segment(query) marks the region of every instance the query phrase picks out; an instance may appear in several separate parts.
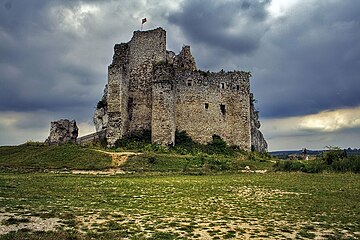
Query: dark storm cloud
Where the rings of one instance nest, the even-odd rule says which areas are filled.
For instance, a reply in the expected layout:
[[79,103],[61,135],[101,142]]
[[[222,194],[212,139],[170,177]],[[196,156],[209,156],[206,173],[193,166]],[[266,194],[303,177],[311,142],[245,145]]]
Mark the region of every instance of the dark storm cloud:
[[252,87],[258,102],[261,117],[279,117],[292,116],[316,113],[322,110],[356,106],[360,105],[360,97],[358,93],[360,86],[360,24],[358,10],[360,6],[360,2],[355,0],[349,1],[316,1],[304,3],[300,1],[288,12],[283,16],[276,17],[271,15],[267,8],[273,2],[269,1],[226,1],[222,2],[214,1],[197,0],[197,1],[185,1],[181,10],[169,18],[170,22],[178,26],[182,31],[196,46],[199,42],[208,46],[202,53],[198,54],[198,64],[202,66],[218,69],[225,68],[232,69],[240,67],[253,72]]
[[[77,64],[69,56],[72,52],[83,39],[72,32],[61,31],[59,27],[62,23],[61,9],[67,6],[71,9],[76,7],[76,1],[11,1],[0,1],[0,68],[1,72],[0,83],[0,111],[33,111],[38,110],[63,111],[74,106],[90,107],[96,104],[96,100],[101,93],[100,88],[97,95],[95,87],[97,82],[101,82],[106,78],[91,67]],[[59,10],[51,15],[50,8],[60,6]],[[90,60],[85,58],[84,63]],[[79,61],[83,56],[79,55]]]
[[265,38],[263,48],[274,54],[272,60],[271,68],[262,63],[268,69],[267,76],[261,76],[260,84],[255,84],[256,90],[260,92],[263,101],[261,101],[262,114],[268,117],[291,116],[315,113],[323,110],[359,106],[360,98],[358,91],[360,84],[359,78],[360,74],[360,17],[355,9],[360,9],[360,1],[340,1],[329,3],[315,3],[311,6],[301,6],[283,21],[278,24],[279,31],[274,31]]
[[[66,111],[74,105],[88,109],[87,117],[92,114],[93,108],[101,97],[106,80],[106,66],[110,63],[114,44],[123,41],[128,41],[133,31],[139,27],[138,22],[145,14],[149,16],[152,11],[155,16],[162,16],[166,8],[157,5],[149,6],[143,1],[95,1],[59,0],[47,1],[35,0],[31,1],[9,0],[0,0],[0,105],[0,111],[35,111],[40,110],[53,111]],[[150,9],[155,6],[155,11]]]
[[[261,35],[260,31],[264,30],[263,26],[258,28],[259,24],[265,21],[268,13],[264,10],[270,1],[228,1],[222,2],[213,0],[209,1],[199,0],[193,1],[185,1],[182,10],[177,13],[170,16],[169,19],[170,23],[180,26],[186,36],[193,42],[207,45],[211,48],[216,48],[225,49],[236,54],[253,52],[258,46],[260,41]],[[239,32],[231,29],[237,26],[246,27],[252,27],[255,31],[248,31],[246,28]]]
[[[105,1],[99,0],[0,0],[0,144],[24,141],[25,132],[30,140],[37,134],[41,140],[48,134],[48,122],[62,117],[90,123],[95,105],[101,97],[106,80],[106,69],[111,60],[114,44],[129,41],[133,31],[139,29],[141,17],[149,18],[144,29],[151,29],[160,26],[166,30],[169,50],[178,51],[182,44],[189,44],[200,69],[217,71],[221,69],[229,70],[238,69],[252,72],[252,87],[262,119],[265,135],[270,138],[272,133],[266,126],[269,121],[278,127],[278,119],[285,119],[289,116],[302,116],[332,109],[360,107],[359,82],[360,70],[360,0],[309,1],[253,0],[182,0],[178,1],[132,0]],[[276,3],[293,6],[277,15],[269,9]],[[294,131],[286,129],[282,132],[289,143],[296,145]]]

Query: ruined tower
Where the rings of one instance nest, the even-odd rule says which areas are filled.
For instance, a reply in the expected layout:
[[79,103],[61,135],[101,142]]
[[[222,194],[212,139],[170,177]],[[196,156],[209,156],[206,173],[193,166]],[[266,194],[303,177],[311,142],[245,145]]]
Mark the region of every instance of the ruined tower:
[[205,72],[197,69],[195,61],[190,50],[190,46],[184,46],[179,54],[166,50],[166,32],[161,28],[148,31],[135,31],[131,40],[127,43],[115,44],[113,61],[108,70],[108,84],[102,102],[107,101],[99,106],[93,119],[98,130],[106,128],[106,137],[109,145],[113,146],[116,140],[131,134],[144,131],[151,131],[152,142],[165,145],[175,145],[175,130],[186,131],[196,142],[205,143],[211,141],[214,134],[219,135],[230,145],[235,145],[245,150],[266,151],[267,145],[259,129],[258,114],[253,106],[252,95],[250,91],[250,73],[242,71],[221,72]]

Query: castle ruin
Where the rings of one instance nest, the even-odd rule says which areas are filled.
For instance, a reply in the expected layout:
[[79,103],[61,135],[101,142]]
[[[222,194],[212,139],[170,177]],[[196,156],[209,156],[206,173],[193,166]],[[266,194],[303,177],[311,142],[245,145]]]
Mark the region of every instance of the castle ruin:
[[147,31],[135,31],[131,40],[127,43],[115,44],[112,64],[108,68],[108,83],[105,89],[103,98],[98,104],[94,117],[94,122],[98,131],[106,129],[106,138],[109,145],[113,146],[116,140],[132,134],[151,130],[151,138],[153,143],[165,145],[175,145],[175,131],[185,131],[194,140],[200,143],[206,143],[211,141],[214,134],[218,135],[230,145],[235,145],[245,150],[252,150],[263,152],[267,150],[267,144],[259,130],[260,124],[257,111],[255,110],[253,96],[250,92],[250,73],[242,71],[221,72],[205,72],[197,69],[195,61],[191,54],[189,46],[184,46],[178,55],[171,51],[166,51],[166,31],[161,28]]

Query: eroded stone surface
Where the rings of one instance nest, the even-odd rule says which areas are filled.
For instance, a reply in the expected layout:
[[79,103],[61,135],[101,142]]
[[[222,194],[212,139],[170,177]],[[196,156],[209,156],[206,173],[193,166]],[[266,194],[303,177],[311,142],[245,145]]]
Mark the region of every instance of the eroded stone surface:
[[103,97],[102,98],[98,103],[93,117],[93,121],[97,132],[98,132],[105,129],[108,124],[108,120],[107,99],[107,86],[106,84],[104,91]]
[[50,134],[46,141],[46,143],[53,144],[59,144],[71,142],[76,143],[76,142],[78,135],[78,128],[75,120],[69,121],[71,120],[65,119],[60,119],[60,120],[52,122],[51,123]]

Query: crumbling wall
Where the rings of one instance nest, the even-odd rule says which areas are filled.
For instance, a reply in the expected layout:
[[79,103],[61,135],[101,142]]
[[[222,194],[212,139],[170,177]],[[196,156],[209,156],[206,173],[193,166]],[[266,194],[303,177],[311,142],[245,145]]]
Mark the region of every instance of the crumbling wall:
[[108,121],[106,135],[109,146],[113,146],[116,140],[123,137],[123,136],[126,131],[127,108],[128,82],[128,75],[129,53],[129,45],[125,43],[120,44],[116,44],[114,48],[114,53],[113,60],[112,64],[108,68],[108,84],[107,99]]
[[186,45],[184,45],[180,53],[175,57],[175,61],[174,64],[176,68],[180,70],[196,71],[196,63],[194,58],[191,53],[190,46]]
[[174,91],[173,86],[174,74],[174,70],[172,66],[167,64],[161,64],[154,67],[153,79],[152,92],[152,107],[151,138],[153,143],[165,145],[174,145],[175,141],[175,132],[176,128],[175,123],[174,100]]
[[194,140],[203,143],[211,142],[213,134],[219,135],[230,145],[236,145],[246,150],[250,150],[251,145],[250,142],[251,137],[250,124],[249,73],[236,71],[234,72],[226,72],[210,73],[198,71],[192,72],[185,72],[181,71],[177,72],[176,91],[176,128],[182,131],[186,131]]
[[61,144],[71,142],[76,143],[76,142],[78,135],[78,128],[75,120],[69,121],[71,120],[65,119],[60,119],[60,120],[52,122],[51,123],[50,134],[48,138],[47,138],[45,142],[52,145],[53,144]]
[[129,74],[129,105],[131,105],[129,111],[129,132],[137,132],[147,130],[151,130],[152,106],[152,93],[153,65],[157,63],[166,61],[166,31],[160,28],[148,31],[135,31],[133,37],[129,43],[130,49]]

